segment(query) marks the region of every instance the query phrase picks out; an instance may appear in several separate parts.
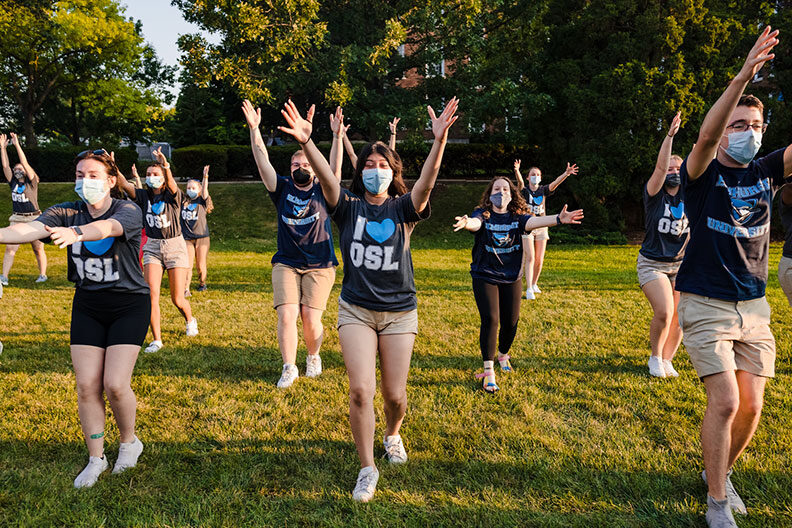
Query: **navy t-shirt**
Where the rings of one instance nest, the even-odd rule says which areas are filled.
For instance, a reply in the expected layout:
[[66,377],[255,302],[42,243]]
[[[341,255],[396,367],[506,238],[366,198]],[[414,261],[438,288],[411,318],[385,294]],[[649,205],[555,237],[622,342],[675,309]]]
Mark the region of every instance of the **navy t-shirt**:
[[645,237],[639,253],[645,257],[656,261],[667,262],[674,262],[682,260],[689,237],[689,230],[688,220],[685,214],[685,207],[682,188],[680,187],[675,195],[668,194],[664,185],[654,196],[650,196],[644,186],[643,198],[645,213]]
[[792,258],[792,205],[788,205],[784,203],[782,198],[779,200],[780,204],[780,214],[785,233],[785,242],[782,251],[782,256],[788,258]]
[[420,214],[415,209],[409,192],[396,198],[390,197],[381,205],[374,205],[344,188],[332,216],[339,228],[339,236],[344,268],[341,297],[344,301],[375,311],[409,311],[417,308],[417,302],[410,246],[410,236],[417,222],[430,216],[430,208],[428,204]]
[[40,212],[37,200],[38,194],[38,179],[33,179],[26,177],[21,181],[14,177],[8,182],[11,189],[12,207],[13,214],[28,214]]
[[307,190],[298,189],[291,178],[278,176],[275,191],[269,194],[276,208],[278,216],[277,251],[272,259],[272,263],[281,263],[299,269],[317,269],[337,266],[338,262],[335,256],[331,225],[326,203],[320,185],[316,182]]
[[554,193],[550,189],[550,184],[538,186],[536,190],[531,190],[529,186],[526,185],[521,192],[528,205],[528,211],[531,215],[538,216],[544,216],[546,213],[546,207],[547,197]]
[[213,206],[211,197],[207,197],[206,201],[201,195],[190,200],[185,193],[181,211],[181,215],[182,235],[185,240],[192,240],[202,238],[209,237],[209,231],[207,219],[207,210]]
[[784,183],[783,148],[753,162],[745,168],[730,168],[713,159],[703,174],[696,180],[688,181],[687,160],[681,166],[682,188],[686,202],[686,211],[690,224],[690,241],[676,281],[676,290],[729,301],[741,301],[764,297],[767,279],[771,205],[774,189]]
[[516,215],[510,212],[498,213],[491,211],[488,220],[483,217],[484,209],[477,208],[471,214],[471,218],[477,218],[482,222],[482,226],[475,234],[470,273],[473,278],[484,280],[491,283],[512,283],[518,280],[522,262],[522,236],[525,232],[525,226],[531,215]]
[[147,237],[154,239],[168,239],[181,236],[181,230],[180,211],[184,196],[181,190],[177,188],[176,193],[172,193],[165,185],[159,194],[150,189],[136,189],[136,195],[134,200],[144,212],[145,222],[145,229]]

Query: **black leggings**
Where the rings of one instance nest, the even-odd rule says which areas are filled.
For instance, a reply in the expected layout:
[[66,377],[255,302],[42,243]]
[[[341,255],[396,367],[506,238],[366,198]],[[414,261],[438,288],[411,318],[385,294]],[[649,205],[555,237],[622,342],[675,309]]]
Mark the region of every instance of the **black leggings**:
[[506,284],[492,284],[481,279],[473,278],[473,289],[475,300],[481,317],[480,336],[480,345],[483,361],[494,361],[496,347],[501,354],[507,354],[512,344],[516,334],[519,316],[522,288],[521,280]]

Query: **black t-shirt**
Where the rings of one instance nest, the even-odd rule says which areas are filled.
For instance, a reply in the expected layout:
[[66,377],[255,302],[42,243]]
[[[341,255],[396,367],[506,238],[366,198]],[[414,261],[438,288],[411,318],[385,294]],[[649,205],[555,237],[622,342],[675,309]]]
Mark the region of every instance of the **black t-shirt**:
[[209,196],[205,201],[202,196],[198,196],[194,200],[190,200],[185,194],[181,209],[181,220],[183,237],[187,240],[209,237],[209,231],[207,219],[207,208],[212,207],[212,200]]
[[482,226],[475,234],[474,245],[472,251],[471,276],[492,283],[512,283],[518,279],[522,261],[522,236],[525,232],[525,226],[531,215],[516,215],[510,212],[504,213],[496,213],[491,210],[488,220],[483,217],[484,209],[477,208],[471,213],[471,218],[477,218],[481,220]]
[[676,281],[676,290],[729,301],[749,300],[764,297],[767,280],[771,206],[774,188],[784,183],[783,148],[753,162],[745,168],[730,168],[713,159],[703,174],[692,182],[688,180],[687,161],[683,162],[680,173],[686,204],[686,213],[690,222],[690,241]]
[[68,278],[81,290],[137,293],[144,294],[149,292],[138,260],[143,222],[140,208],[130,201],[113,199],[110,207],[101,217],[93,218],[90,214],[86,204],[82,201],[62,203],[48,208],[37,220],[50,227],[62,227],[81,226],[100,220],[114,219],[120,223],[123,229],[123,235],[95,241],[83,241],[68,246]]
[[526,185],[521,192],[528,205],[528,212],[534,216],[544,216],[546,213],[546,198],[554,193],[550,189],[550,184],[538,186],[536,190],[531,190],[530,186]]
[[780,203],[780,214],[785,233],[785,241],[782,252],[783,257],[792,258],[792,205],[788,205],[784,204],[783,199],[779,199]]
[[299,269],[316,269],[337,266],[338,262],[335,255],[331,224],[325,200],[319,183],[315,183],[307,190],[298,189],[292,179],[278,176],[275,191],[269,193],[278,213],[277,253],[272,258],[272,263],[281,263]]
[[144,211],[146,236],[155,239],[170,239],[181,235],[180,211],[183,200],[183,193],[179,188],[174,194],[164,186],[162,191],[159,195],[148,189],[136,189],[135,203]]
[[26,176],[22,182],[14,177],[8,182],[11,189],[12,207],[12,212],[16,214],[26,214],[39,212],[39,208],[37,200],[38,183],[38,179],[31,179]]
[[645,213],[645,237],[641,248],[639,252],[645,257],[653,260],[665,262],[674,262],[682,260],[689,237],[689,226],[685,211],[682,188],[680,186],[675,195],[669,194],[663,186],[653,197],[648,194],[646,186],[644,185],[643,198]]
[[410,249],[410,236],[417,222],[430,216],[429,204],[419,215],[413,204],[410,193],[394,198],[390,197],[380,206],[375,205],[343,188],[337,207],[331,214],[338,227],[344,268],[341,297],[344,301],[375,311],[409,311],[417,308],[413,266]]

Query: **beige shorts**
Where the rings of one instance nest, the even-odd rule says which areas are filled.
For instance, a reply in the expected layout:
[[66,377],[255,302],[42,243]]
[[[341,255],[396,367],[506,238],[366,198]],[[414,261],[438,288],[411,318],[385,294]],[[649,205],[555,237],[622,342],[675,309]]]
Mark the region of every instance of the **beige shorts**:
[[792,259],[782,256],[779,262],[778,275],[779,282],[783,291],[786,295],[790,306],[792,306]]
[[335,281],[335,268],[301,269],[295,268],[282,263],[274,263],[272,270],[273,300],[274,309],[285,304],[297,304],[324,311],[327,305],[327,301]]
[[666,262],[650,259],[639,253],[637,260],[637,273],[640,287],[642,287],[652,281],[660,278],[664,276],[674,285],[682,261],[670,262]]
[[189,261],[186,244],[185,240],[180,236],[168,239],[158,239],[148,238],[143,249],[143,264],[159,264],[166,269],[181,268],[185,268],[189,269]]
[[727,301],[681,292],[678,310],[679,321],[683,331],[684,344],[699,378],[727,371],[740,370],[764,377],[774,377],[775,341],[769,326],[770,320],[770,307],[765,297],[744,301]]
[[548,227],[543,227],[541,228],[534,229],[523,235],[523,241],[527,243],[529,240],[531,243],[535,240],[549,240],[549,231]]
[[34,221],[42,214],[39,212],[32,214],[21,214],[13,213],[9,218],[10,225],[29,223]]
[[337,328],[346,325],[358,325],[367,326],[373,330],[379,335],[418,333],[418,316],[417,309],[399,312],[375,311],[356,305],[348,303],[339,296],[338,321]]

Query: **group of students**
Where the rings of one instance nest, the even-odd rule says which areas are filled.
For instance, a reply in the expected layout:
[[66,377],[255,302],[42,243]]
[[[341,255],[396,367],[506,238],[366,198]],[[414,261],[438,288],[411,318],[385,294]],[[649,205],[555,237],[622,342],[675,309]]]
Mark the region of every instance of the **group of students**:
[[[650,331],[652,375],[675,376],[671,360],[682,336],[694,367],[707,389],[707,406],[701,436],[708,496],[707,522],[712,526],[736,526],[731,512],[747,513],[730,479],[732,466],[748,444],[758,424],[766,379],[774,375],[775,348],[765,296],[771,200],[775,189],[792,179],[792,146],[754,161],[765,127],[761,101],[742,92],[763,63],[772,58],[778,32],[764,29],[738,74],[705,117],[697,143],[684,161],[671,155],[672,140],[682,121],[675,116],[644,192],[648,232],[638,260],[639,281],[655,312]],[[302,146],[292,157],[289,176],[277,176],[260,133],[261,111],[246,101],[242,105],[258,170],[277,212],[278,249],[272,260],[273,303],[278,315],[277,334],[284,365],[278,387],[289,387],[296,379],[297,318],[301,318],[307,350],[306,376],[321,374],[322,317],[336,274],[331,220],[338,226],[344,273],[338,304],[337,330],[349,381],[349,420],[361,465],[352,498],[363,503],[373,497],[379,476],[374,460],[376,364],[379,357],[386,424],[383,445],[389,463],[406,463],[407,454],[399,431],[407,409],[406,382],[419,319],[409,239],[417,223],[430,215],[429,199],[441,165],[449,128],[457,119],[458,99],[452,98],[439,116],[428,106],[434,140],[419,177],[410,191],[403,181],[401,160],[393,147],[374,141],[357,153],[350,188],[341,187],[341,169],[348,131],[340,107],[329,119],[334,138],[328,161],[312,141],[314,106],[303,116],[290,100],[281,110],[287,126],[278,127]],[[146,332],[163,267],[169,270],[173,299],[189,324],[195,321],[181,289],[185,277],[167,263],[182,262],[176,207],[181,197],[163,155],[147,172],[148,190],[130,185],[104,150],[83,152],[76,161],[76,191],[82,200],[52,206],[35,220],[0,229],[0,243],[19,244],[47,238],[68,250],[69,277],[76,285],[71,328],[71,352],[76,376],[80,419],[91,459],[74,486],[91,486],[109,466],[103,451],[104,415],[103,390],[107,394],[122,436],[114,473],[135,465],[143,446],[134,434],[135,397],[130,384],[132,370]],[[545,246],[534,231],[564,223],[577,225],[583,218],[582,210],[543,215],[544,198],[578,168],[572,165],[550,185],[540,186],[540,174],[531,169],[527,188],[522,181],[518,162],[514,164],[519,187],[503,176],[492,178],[471,214],[456,217],[453,229],[474,232],[471,269],[473,295],[481,317],[480,346],[484,366],[482,388],[487,392],[498,391],[494,373],[495,351],[502,372],[512,371],[508,352],[516,334],[522,288],[521,271],[527,276],[527,293],[537,293],[536,281],[541,267],[526,265],[526,244],[539,262]],[[149,241],[143,251],[147,282],[137,260],[144,214]],[[792,252],[785,245],[783,282],[792,283]],[[792,192],[781,203],[786,225],[792,225]],[[135,201],[124,200],[121,190]]]

